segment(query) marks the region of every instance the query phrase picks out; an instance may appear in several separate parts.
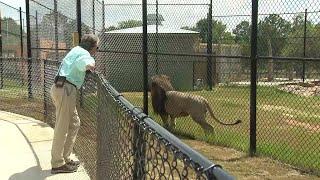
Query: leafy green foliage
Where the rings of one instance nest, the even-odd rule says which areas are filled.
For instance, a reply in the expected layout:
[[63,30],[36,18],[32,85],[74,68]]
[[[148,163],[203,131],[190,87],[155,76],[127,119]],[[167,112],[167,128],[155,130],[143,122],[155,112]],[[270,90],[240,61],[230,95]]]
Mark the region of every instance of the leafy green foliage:
[[286,46],[288,38],[288,32],[289,32],[291,28],[291,23],[284,19],[279,15],[275,14],[270,14],[272,15],[267,16],[264,20],[259,22],[258,27],[258,49],[259,55],[267,56],[270,55],[269,52],[269,47],[271,44],[272,52],[272,56],[278,56],[281,54],[281,50]]
[[[224,44],[230,44],[234,43],[234,37],[232,34],[232,33],[227,31],[227,26],[220,21],[213,20],[212,23],[212,38],[213,44],[219,44],[217,43]],[[206,43],[208,38],[208,20],[206,19],[202,19],[198,21],[194,27],[182,27],[182,29],[184,29],[196,31],[200,33],[200,37],[202,42]]]
[[[10,17],[4,17],[1,19],[2,35],[2,40],[3,45],[20,45],[20,34],[21,34],[20,30],[20,26],[15,20]],[[23,34],[25,34],[24,31]]]
[[111,26],[107,28],[107,31],[117,30],[120,29],[124,29],[129,28],[138,27],[143,25],[142,21],[136,20],[125,20],[127,21],[122,21],[118,23],[118,26]]

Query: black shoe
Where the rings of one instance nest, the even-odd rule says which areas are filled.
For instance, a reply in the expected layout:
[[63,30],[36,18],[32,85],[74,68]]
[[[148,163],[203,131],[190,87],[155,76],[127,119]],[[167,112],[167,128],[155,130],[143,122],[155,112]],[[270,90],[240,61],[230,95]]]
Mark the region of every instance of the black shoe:
[[56,168],[52,168],[51,171],[52,174],[65,173],[72,173],[77,171],[78,167],[76,166],[71,166],[67,164],[64,165]]
[[79,167],[80,165],[80,161],[76,161],[72,160],[66,163],[67,165]]

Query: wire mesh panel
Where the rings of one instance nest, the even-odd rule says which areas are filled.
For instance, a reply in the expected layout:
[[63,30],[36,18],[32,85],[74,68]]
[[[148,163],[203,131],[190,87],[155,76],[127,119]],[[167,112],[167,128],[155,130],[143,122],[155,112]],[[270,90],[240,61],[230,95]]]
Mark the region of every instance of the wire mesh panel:
[[[118,93],[115,89],[102,79],[102,84],[98,83],[98,98],[99,96],[98,123],[99,134],[98,143],[98,157],[97,166],[98,164],[97,176],[102,179],[127,179],[133,177],[133,179],[208,179],[223,178],[227,179],[231,177],[223,173],[219,167],[214,165],[207,161],[199,154],[193,153],[179,140],[149,118],[138,108],[131,104]],[[120,173],[114,173],[115,171]],[[197,162],[199,160],[203,161]]]
[[[77,136],[76,143],[74,149],[75,152],[80,161],[83,162],[85,170],[91,179],[96,179],[96,145],[97,134],[96,125],[97,119],[96,121],[97,98],[96,94],[97,90],[96,81],[91,75],[87,75],[86,78],[85,83],[83,86],[82,97],[78,93],[77,107],[77,111],[79,116],[81,120],[81,126]],[[55,124],[55,108],[52,101],[51,96],[51,89],[53,85],[53,81],[58,71],[60,64],[60,62],[49,60],[44,60],[45,74],[44,87],[44,98],[43,102],[45,107],[44,117],[44,121],[53,127]]]
[[105,27],[106,31],[101,34],[100,39],[100,50],[104,55],[97,59],[100,60],[102,66],[101,71],[110,82],[118,91],[123,92],[126,97],[130,99],[131,102],[138,106],[142,107],[143,76],[142,73],[143,69],[142,54],[142,13],[141,2],[126,1],[120,2],[110,1],[104,1]]
[[50,126],[54,127],[55,121],[55,108],[51,98],[51,89],[54,81],[54,77],[56,76],[60,63],[56,61],[50,60],[44,60],[44,100],[43,98],[45,108],[45,112],[44,121],[50,125]]
[[[141,116],[140,118],[141,111],[131,105],[122,104],[114,98],[121,97],[104,79],[102,75],[98,77],[93,74],[87,74],[85,83],[83,87],[83,101],[78,101],[77,109],[81,120],[81,127],[76,142],[75,151],[79,159],[83,162],[87,173],[93,179],[125,179],[137,177],[144,177],[148,179],[156,179],[160,178],[179,179],[187,178],[194,179],[210,179],[214,177],[224,176],[227,178],[232,178],[223,172],[219,167],[209,163],[208,168],[204,167],[206,161],[193,162],[194,160],[203,157],[199,155],[191,158],[188,155],[189,148],[180,150],[179,145],[174,145],[179,139],[171,140],[158,133],[159,129],[165,130],[158,125],[154,126],[154,122],[149,120],[143,124]],[[46,122],[53,125],[55,120],[54,109],[49,95],[53,79],[60,63],[54,61],[44,61],[46,76],[44,89],[45,91],[44,99],[46,110]],[[135,109],[140,111],[140,113],[135,113]],[[128,103],[123,97],[122,101]]]
[[[248,104],[249,94],[249,84],[243,85],[248,82],[250,77],[249,58],[249,31],[246,39],[238,37],[238,42],[235,42],[236,33],[242,33],[235,30],[242,24],[246,24],[249,29],[251,17],[251,1],[219,1],[213,3],[209,1],[199,1],[195,2],[185,1],[169,1],[161,0],[150,2],[149,7],[148,25],[154,23],[155,28],[149,27],[153,33],[148,33],[149,54],[148,58],[149,62],[149,76],[164,74],[170,77],[173,88],[177,91],[183,91],[186,96],[200,96],[206,99],[215,116],[225,122],[232,122],[238,119],[244,120],[241,125],[227,127],[220,124],[216,123],[212,117],[208,115],[205,119],[214,127],[214,132],[208,137],[192,115],[185,117],[180,117],[184,115],[172,115],[179,117],[176,121],[177,124],[173,132],[189,137],[204,140],[211,143],[223,144],[229,146],[236,147],[245,151],[248,149],[249,122]],[[162,122],[162,117],[153,114],[158,122]],[[178,13],[172,13],[178,10]]]
[[93,31],[92,27],[96,25],[95,24],[93,21],[95,16],[94,15],[94,8],[93,10],[95,0],[81,0],[81,20],[83,24],[81,28],[83,34],[88,33]]
[[[43,71],[36,75],[39,71],[38,70],[43,70],[43,66],[40,61],[35,60],[31,66],[29,66],[27,60],[22,58],[1,58],[0,69],[0,79],[1,105],[1,109],[4,110],[34,117],[42,120],[43,118],[44,107],[43,106]],[[27,76],[29,72],[31,76]]]
[[79,131],[77,140],[76,142],[75,151],[78,155],[80,160],[84,162],[84,166],[91,179],[96,179],[96,173],[97,165],[96,167],[97,155],[97,137],[98,133],[97,128],[97,111],[98,107],[97,86],[97,80],[89,73],[86,77],[86,81],[83,86],[82,95],[78,97],[78,101],[77,108],[79,116],[81,120],[81,126]]
[[[55,31],[58,33],[58,39],[55,40],[58,41],[57,45],[56,45],[58,49],[62,50],[65,49],[70,49],[75,46],[74,45],[73,38],[73,33],[78,31],[77,30],[77,21],[76,16],[77,18],[75,5],[76,1],[75,0],[71,1],[57,1],[57,26]],[[60,61],[63,57],[63,53],[59,52],[62,53],[61,55],[59,54],[59,59]],[[75,8],[70,8],[70,7],[74,7]]]
[[[264,81],[260,79],[257,91],[258,99],[257,110],[258,123],[257,130],[258,134],[257,139],[259,153],[268,154],[268,155],[286,162],[291,162],[291,163],[309,171],[316,171],[319,166],[319,134],[320,130],[319,121],[319,111],[318,106],[319,102],[319,98],[318,94],[319,90],[318,80],[311,78],[304,82],[299,78],[288,79],[288,76],[285,78],[276,77],[273,81]],[[289,64],[302,65],[301,61],[286,60],[280,62],[274,67],[279,67],[280,63],[283,63],[285,68],[287,64]],[[313,62],[311,67],[320,64],[317,62]],[[288,74],[291,72],[283,72]]]
[[19,9],[8,5],[2,2],[0,2],[1,14],[1,40],[2,45],[1,49],[3,58],[4,57],[25,57],[25,50],[24,43],[26,42],[24,39],[26,35],[26,32],[24,28],[24,21],[25,13]]
[[[258,138],[258,148],[260,153],[266,154],[286,162],[289,162],[309,171],[317,171],[320,162],[319,155],[319,134],[320,130],[319,121],[319,111],[318,107],[319,101],[319,87],[318,83],[320,75],[318,70],[319,60],[307,60],[302,58],[319,58],[319,53],[313,50],[320,47],[319,43],[315,44],[313,40],[319,39],[318,28],[319,21],[317,18],[319,14],[318,8],[320,3],[312,1],[278,1],[278,3],[272,3],[268,1],[260,1],[258,6],[269,7],[261,9],[259,17],[259,41],[258,48],[260,56],[269,56],[269,58],[263,58],[259,59],[258,68],[259,79],[257,92],[258,102],[257,106],[258,112]],[[285,57],[295,57],[294,59]]]

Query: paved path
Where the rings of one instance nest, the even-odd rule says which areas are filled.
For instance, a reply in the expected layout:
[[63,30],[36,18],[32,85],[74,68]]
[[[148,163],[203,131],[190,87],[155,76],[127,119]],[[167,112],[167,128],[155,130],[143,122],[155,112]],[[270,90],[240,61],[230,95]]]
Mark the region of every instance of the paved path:
[[78,172],[67,174],[60,174],[52,175],[50,171],[51,169],[50,161],[51,157],[50,153],[53,134],[53,129],[43,122],[35,120],[35,119],[11,113],[0,111],[0,180],[42,180],[46,179],[51,180],[86,180],[90,179],[82,166],[80,166]]

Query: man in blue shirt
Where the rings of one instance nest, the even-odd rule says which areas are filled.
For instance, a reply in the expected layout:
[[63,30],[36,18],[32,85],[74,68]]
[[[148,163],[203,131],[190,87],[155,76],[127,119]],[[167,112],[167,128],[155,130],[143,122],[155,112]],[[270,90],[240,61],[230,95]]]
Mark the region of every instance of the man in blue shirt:
[[55,79],[55,83],[51,89],[51,96],[56,109],[56,119],[51,153],[52,157],[51,162],[52,167],[51,174],[76,172],[81,162],[70,159],[70,155],[71,155],[78,131],[80,127],[80,121],[76,107],[76,101],[77,91],[82,86],[85,77],[86,71],[94,71],[95,65],[95,61],[93,57],[97,51],[99,38],[92,34],[85,34],[81,39],[79,46],[74,47],[64,58]]

